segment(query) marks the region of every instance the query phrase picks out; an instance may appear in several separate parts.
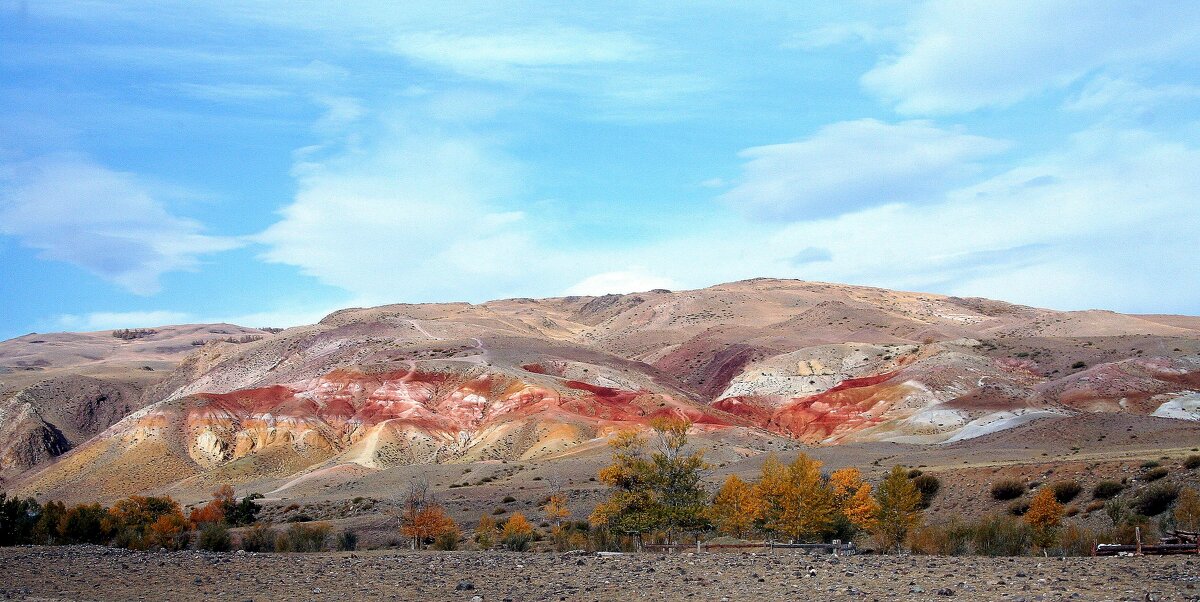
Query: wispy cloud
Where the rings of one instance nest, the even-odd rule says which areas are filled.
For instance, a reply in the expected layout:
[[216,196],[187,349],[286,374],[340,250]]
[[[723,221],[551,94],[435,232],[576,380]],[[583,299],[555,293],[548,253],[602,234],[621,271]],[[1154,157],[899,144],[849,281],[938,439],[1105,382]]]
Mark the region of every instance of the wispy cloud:
[[132,174],[114,171],[78,156],[58,156],[5,165],[0,176],[0,233],[15,237],[24,246],[39,250],[41,258],[71,263],[137,294],[151,294],[159,290],[159,277],[167,272],[196,269],[202,255],[236,248],[240,244],[230,238],[206,235],[198,222],[172,215],[155,195],[151,187]]
[[393,45],[395,51],[414,60],[449,69],[467,76],[483,79],[509,80],[549,70],[608,63],[636,61],[651,51],[647,45],[622,32],[597,32],[571,27],[555,26],[534,30],[477,35],[470,35],[446,31],[434,31],[405,34],[396,38]]
[[922,115],[955,113],[987,107],[1003,107],[1049,90],[1061,89],[1098,71],[1135,69],[1142,64],[1173,60],[1200,52],[1200,5],[1190,2],[1159,2],[1151,6],[1134,2],[1086,3],[1070,0],[1013,3],[937,0],[925,3],[911,22],[896,54],[887,56],[861,78],[864,87],[889,102],[902,114]]
[[127,328],[139,328],[188,323],[192,321],[192,317],[189,313],[165,310],[113,312],[94,312],[83,314],[64,314],[57,317],[54,326],[63,330],[78,331],[91,331]]
[[740,182],[721,197],[724,201],[749,213],[769,218],[818,219],[876,205],[928,201],[977,172],[976,161],[1003,151],[1007,142],[943,129],[923,120],[890,124],[871,119],[833,123],[824,127],[811,137],[797,142],[754,147],[739,153],[746,160]]

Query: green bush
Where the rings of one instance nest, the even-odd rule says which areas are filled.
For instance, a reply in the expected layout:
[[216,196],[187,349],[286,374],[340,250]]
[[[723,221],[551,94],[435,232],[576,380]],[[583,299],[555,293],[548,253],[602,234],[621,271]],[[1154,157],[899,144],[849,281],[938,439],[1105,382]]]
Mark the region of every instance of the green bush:
[[266,525],[258,524],[245,531],[242,535],[241,540],[242,549],[248,552],[268,552],[276,549],[278,536],[276,532]]
[[1009,516],[999,515],[984,517],[972,530],[972,544],[976,554],[987,556],[1017,556],[1027,554],[1032,547],[1032,532],[1028,525]]
[[226,552],[232,550],[232,541],[229,529],[224,524],[216,523],[206,523],[201,527],[197,544],[200,549],[209,551],[220,552]]
[[1060,504],[1065,504],[1075,499],[1082,492],[1082,486],[1078,483],[1074,481],[1058,481],[1051,486],[1054,492],[1055,498]]
[[1019,517],[1024,515],[1029,509],[1031,504],[1028,500],[1020,499],[1011,502],[1006,508],[1011,515]]
[[320,523],[309,524],[303,523],[297,523],[290,526],[282,539],[286,547],[285,551],[298,552],[319,552],[323,550],[331,529],[328,524]]
[[1151,486],[1142,491],[1133,501],[1133,507],[1139,514],[1149,517],[1158,515],[1170,508],[1178,496],[1179,490],[1178,486],[1163,483]]
[[435,550],[444,551],[453,551],[458,549],[460,533],[456,530],[440,533],[434,540],[432,546]]
[[1015,480],[1005,480],[994,483],[991,488],[991,497],[996,500],[1001,501],[1009,500],[1017,498],[1025,494],[1026,490],[1026,486],[1023,482]]
[[1158,467],[1148,471],[1142,475],[1142,480],[1146,482],[1150,482],[1158,480],[1168,475],[1168,469],[1164,467]]
[[1101,500],[1108,500],[1114,498],[1123,491],[1124,487],[1121,483],[1114,481],[1102,481],[1093,488],[1092,495],[1094,499]]
[[111,523],[108,519],[108,509],[98,504],[73,506],[69,509],[59,523],[59,533],[64,543],[80,543],[103,544],[110,542],[114,534]]
[[936,496],[940,489],[940,480],[933,475],[921,474],[912,479],[912,483],[917,488],[921,495],[920,508],[928,508]]
[[1183,464],[1184,467],[1190,470],[1200,468],[1200,455],[1191,455],[1184,459]]
[[1161,466],[1160,462],[1153,460],[1148,460],[1140,465],[1141,468],[1145,470],[1157,468]]
[[351,530],[345,530],[340,533],[337,538],[337,549],[340,551],[353,551],[357,549],[358,541],[358,537],[357,533]]

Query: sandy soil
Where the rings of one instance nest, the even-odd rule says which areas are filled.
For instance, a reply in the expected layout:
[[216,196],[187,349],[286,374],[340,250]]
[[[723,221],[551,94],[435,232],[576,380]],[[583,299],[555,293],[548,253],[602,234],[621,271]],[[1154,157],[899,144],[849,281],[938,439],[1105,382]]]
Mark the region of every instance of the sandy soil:
[[786,599],[875,600],[1200,600],[1200,556],[1118,558],[1028,558],[854,557],[808,556],[796,553],[756,554],[729,553],[660,555],[647,554],[606,557],[579,554],[476,552],[437,553],[395,552],[335,553],[302,555],[127,552],[95,547],[28,547],[0,549],[0,597],[21,600],[427,600],[498,601],[553,600],[782,600]]

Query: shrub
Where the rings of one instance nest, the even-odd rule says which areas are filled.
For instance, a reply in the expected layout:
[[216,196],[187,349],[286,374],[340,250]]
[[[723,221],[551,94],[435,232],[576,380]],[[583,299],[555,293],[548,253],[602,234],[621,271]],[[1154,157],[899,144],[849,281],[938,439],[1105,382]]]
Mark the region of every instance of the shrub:
[[321,523],[309,524],[297,523],[290,526],[282,539],[286,545],[286,551],[299,552],[319,552],[324,548],[331,529],[328,524]]
[[1059,536],[1059,547],[1062,555],[1071,556],[1090,556],[1096,544],[1111,541],[1112,535],[1105,531],[1096,531],[1086,527],[1071,523],[1063,528]]
[[306,514],[296,514],[285,519],[285,522],[290,523],[297,523],[312,522],[312,517]]
[[98,504],[78,505],[68,509],[58,525],[59,534],[65,543],[80,543],[103,544],[108,543],[114,535],[113,525],[107,509]]
[[915,468],[908,471],[907,476],[910,479],[914,479],[922,475],[923,471]]
[[1062,504],[1065,504],[1075,499],[1082,492],[1082,486],[1078,483],[1074,481],[1061,481],[1053,483],[1052,488],[1056,501]]
[[1157,468],[1161,466],[1160,462],[1153,460],[1148,460],[1140,465],[1141,469],[1147,470]]
[[1071,367],[1073,369],[1080,369],[1085,368],[1087,364],[1085,362],[1081,361],[1076,361],[1078,362],[1073,363]]
[[507,509],[500,507],[496,507],[492,512],[493,515],[499,515],[507,513]]
[[515,512],[506,522],[501,533],[501,541],[505,548],[511,551],[526,551],[533,538],[534,531],[532,526],[521,512]]
[[991,497],[996,500],[1001,501],[1014,499],[1023,495],[1026,491],[1026,487],[1024,483],[1016,480],[1005,480],[994,483],[991,488]]
[[1092,495],[1095,500],[1108,500],[1114,498],[1123,491],[1124,487],[1121,483],[1114,481],[1102,481],[1093,488]]
[[1029,500],[1019,499],[1011,502],[1007,507],[1009,514],[1019,517],[1024,515],[1029,509],[1031,504]]
[[435,537],[432,545],[435,550],[446,551],[453,551],[458,549],[461,534],[456,525],[451,529],[444,530]]
[[940,481],[936,476],[921,474],[911,480],[921,494],[921,499],[920,508],[928,508],[936,496],[940,489]]
[[1032,543],[1032,529],[1023,522],[1004,515],[994,515],[983,518],[972,531],[972,541],[975,553],[986,556],[1013,556],[1024,555],[1030,550]]
[[1158,467],[1148,471],[1142,475],[1142,480],[1146,482],[1150,482],[1158,480],[1166,476],[1169,472],[1167,468],[1163,467]]
[[1087,504],[1087,505],[1084,509],[1084,513],[1090,513],[1099,510],[1103,509],[1105,506],[1105,502],[1101,500],[1093,500]]
[[232,549],[232,542],[229,529],[224,524],[218,523],[206,523],[201,527],[198,542],[199,549],[217,552],[226,552]]
[[1133,501],[1133,508],[1140,514],[1147,516],[1155,516],[1167,510],[1175,501],[1179,492],[1179,487],[1169,484],[1158,484],[1149,487],[1142,491]]
[[358,539],[356,532],[350,530],[346,530],[339,533],[336,541],[337,549],[340,551],[353,551],[357,549]]
[[502,503],[512,503],[516,501],[516,499],[512,496],[507,496],[502,499]]
[[954,520],[947,524],[941,525],[927,525],[919,528],[912,532],[909,539],[909,546],[914,554],[935,555],[963,555],[969,553],[972,539],[972,530],[970,526]]
[[252,527],[244,532],[241,537],[241,545],[242,549],[248,552],[268,552],[277,548],[277,535],[275,531],[266,525],[259,524]]
[[1191,455],[1184,459],[1183,464],[1184,467],[1190,470],[1200,468],[1200,455]]

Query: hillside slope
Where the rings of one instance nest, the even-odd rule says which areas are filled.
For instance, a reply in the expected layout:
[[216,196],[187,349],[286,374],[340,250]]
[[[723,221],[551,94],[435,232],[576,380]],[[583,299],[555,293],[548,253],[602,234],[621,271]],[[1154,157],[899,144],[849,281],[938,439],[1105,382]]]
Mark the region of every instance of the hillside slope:
[[615,429],[644,427],[656,417],[684,417],[698,424],[707,437],[797,441],[810,444],[885,442],[932,444],[962,441],[1045,417],[1111,412],[1200,420],[1200,321],[1188,317],[1123,315],[1105,311],[1059,312],[992,301],[821,283],[758,279],[690,291],[541,299],[511,299],[479,304],[394,305],[337,311],[320,322],[241,344],[216,343],[198,347],[167,376],[145,386],[139,409],[53,463],[22,476],[21,489],[46,495],[86,487],[112,492],[214,482],[273,483],[345,464],[376,471],[409,464],[548,459],[595,447]]

